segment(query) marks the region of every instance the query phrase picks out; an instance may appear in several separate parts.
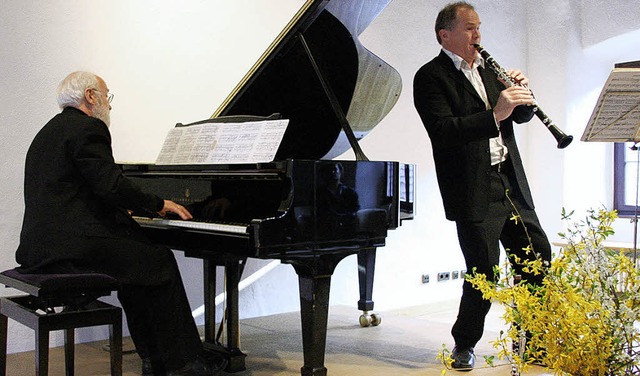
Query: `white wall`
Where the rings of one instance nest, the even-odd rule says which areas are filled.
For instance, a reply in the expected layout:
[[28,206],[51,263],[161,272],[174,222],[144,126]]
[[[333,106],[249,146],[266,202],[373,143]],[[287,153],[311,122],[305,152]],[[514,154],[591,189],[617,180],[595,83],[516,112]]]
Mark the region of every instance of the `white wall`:
[[[264,43],[272,32],[265,23],[266,18],[275,22],[300,5],[302,0],[278,0],[284,11],[275,11],[271,0],[167,1],[60,1],[2,0],[0,18],[0,138],[4,143],[0,160],[0,196],[5,210],[0,219],[0,269],[15,267],[13,254],[17,245],[23,210],[22,187],[24,157],[30,141],[42,125],[58,112],[54,97],[56,84],[69,72],[80,69],[93,71],[104,77],[113,94],[112,129],[116,159],[134,161],[153,161],[167,130],[177,122],[188,122],[208,118],[248,67],[237,63],[244,52],[236,47]],[[612,203],[612,146],[605,144],[584,144],[579,139],[601,88],[614,63],[639,59],[636,29],[640,11],[631,1],[544,0],[515,2],[504,0],[479,0],[474,3],[482,18],[483,44],[504,67],[519,67],[528,74],[541,106],[559,127],[575,137],[573,144],[562,151],[536,118],[517,133],[541,220],[552,240],[562,228],[559,218],[561,208],[582,210]],[[404,91],[391,113],[360,143],[371,160],[396,160],[417,164],[417,218],[389,234],[387,245],[378,252],[374,300],[379,311],[458,297],[461,281],[434,282],[436,272],[465,269],[452,223],[445,220],[435,176],[429,141],[412,103],[412,82],[415,71],[440,51],[432,28],[438,10],[448,1],[394,0],[360,37],[364,45],[398,70],[403,79]],[[241,293],[241,316],[250,317],[298,309],[297,277],[290,266],[279,265]],[[339,265],[334,275],[331,303],[355,306],[358,296],[356,261],[351,256]],[[180,258],[180,264],[194,310],[202,304],[200,261]],[[18,324],[10,323],[10,352],[32,348],[32,334]],[[619,220],[619,241],[630,241],[631,227],[627,220]],[[81,341],[105,337],[105,329],[88,329],[80,335]],[[269,260],[249,260],[245,276],[268,264]],[[420,275],[430,273],[432,282],[423,286]],[[266,28],[248,35],[249,25]],[[240,12],[228,7],[233,4],[243,6]],[[341,158],[353,159],[350,151]],[[358,318],[354,308],[354,325]]]

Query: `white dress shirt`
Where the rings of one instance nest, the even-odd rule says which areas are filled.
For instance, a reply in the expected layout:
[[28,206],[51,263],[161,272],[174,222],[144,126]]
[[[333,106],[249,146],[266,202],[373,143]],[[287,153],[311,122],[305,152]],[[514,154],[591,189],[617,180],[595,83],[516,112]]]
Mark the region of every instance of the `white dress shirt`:
[[[462,71],[475,89],[485,104],[487,110],[491,108],[490,104],[487,97],[485,88],[478,70],[478,67],[484,67],[484,59],[478,55],[474,61],[472,67],[463,59],[454,53],[443,48],[443,50],[452,60],[456,68]],[[507,156],[508,150],[500,134],[498,136],[489,140],[490,146],[491,164],[493,165],[505,161]],[[496,120],[496,126],[500,132],[499,124]]]

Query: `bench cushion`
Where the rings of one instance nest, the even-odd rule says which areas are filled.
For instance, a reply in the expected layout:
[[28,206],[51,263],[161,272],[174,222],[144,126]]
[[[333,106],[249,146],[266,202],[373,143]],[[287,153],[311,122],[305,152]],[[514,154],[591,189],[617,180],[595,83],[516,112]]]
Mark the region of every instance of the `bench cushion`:
[[15,269],[10,269],[0,273],[0,283],[5,285],[25,292],[31,295],[36,296],[67,295],[65,296],[82,295],[87,293],[106,292],[117,290],[119,285],[118,281],[114,278],[104,274],[96,273],[60,274],[25,274],[20,272]]

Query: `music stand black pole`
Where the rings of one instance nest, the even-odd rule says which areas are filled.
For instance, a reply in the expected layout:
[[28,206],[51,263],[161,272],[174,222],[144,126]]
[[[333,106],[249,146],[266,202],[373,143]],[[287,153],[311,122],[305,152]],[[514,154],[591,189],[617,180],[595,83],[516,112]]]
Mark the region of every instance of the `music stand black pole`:
[[633,221],[634,225],[633,238],[633,262],[636,267],[637,265],[637,245],[638,223],[638,202],[640,182],[640,150],[637,141],[630,149],[636,151],[637,158],[636,173],[636,197],[634,209],[634,216]]

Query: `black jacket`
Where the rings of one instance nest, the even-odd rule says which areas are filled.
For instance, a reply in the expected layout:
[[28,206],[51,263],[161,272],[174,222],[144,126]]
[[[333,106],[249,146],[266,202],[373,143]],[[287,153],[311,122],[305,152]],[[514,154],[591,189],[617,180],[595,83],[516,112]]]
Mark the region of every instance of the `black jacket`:
[[[499,135],[491,109],[486,111],[485,104],[464,74],[456,68],[451,59],[442,51],[439,55],[419,69],[414,78],[414,103],[431,140],[437,177],[447,219],[457,221],[478,221],[484,218],[488,204],[489,175],[491,170],[489,139]],[[500,131],[508,149],[517,181],[517,186],[526,204],[532,209],[534,205],[524,171],[514,135],[513,121],[520,123],[528,121],[533,117],[533,109],[529,106],[519,106],[514,111],[511,117],[500,123]],[[505,87],[491,70],[479,68],[491,107],[495,106],[500,92]]]
[[96,242],[87,239],[112,239],[127,238],[137,234],[138,226],[128,214],[126,208],[156,212],[163,208],[163,200],[157,196],[144,193],[121,173],[121,168],[113,161],[110,132],[104,122],[88,115],[78,109],[67,107],[47,123],[35,137],[27,153],[25,169],[24,188],[25,211],[19,247],[16,253],[16,260],[27,271],[43,270],[48,265],[72,260],[81,262],[97,256]]

